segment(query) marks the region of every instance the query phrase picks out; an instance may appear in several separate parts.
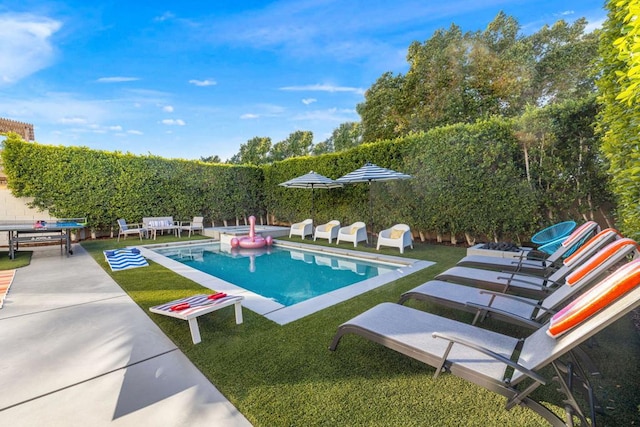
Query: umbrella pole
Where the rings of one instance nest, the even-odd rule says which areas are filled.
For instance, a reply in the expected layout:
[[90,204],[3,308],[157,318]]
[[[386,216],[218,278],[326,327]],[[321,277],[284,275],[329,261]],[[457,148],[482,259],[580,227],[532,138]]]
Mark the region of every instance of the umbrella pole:
[[311,213],[312,225],[312,229],[313,231],[314,223],[314,187],[312,183],[311,187],[312,191],[312,196]]
[[372,181],[370,180],[368,181],[369,185],[369,189],[370,207],[370,223],[371,229],[370,227],[371,233],[371,241],[366,243],[369,246],[373,246],[373,233],[374,233],[373,229],[374,225],[373,210],[373,205],[372,194],[371,185]]

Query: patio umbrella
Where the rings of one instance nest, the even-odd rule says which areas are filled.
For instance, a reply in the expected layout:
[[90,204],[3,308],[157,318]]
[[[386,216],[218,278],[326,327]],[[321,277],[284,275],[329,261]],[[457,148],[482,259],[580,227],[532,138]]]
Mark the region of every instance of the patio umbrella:
[[344,185],[313,171],[311,171],[304,175],[300,176],[279,184],[281,186],[289,188],[296,188],[311,189],[312,193],[312,199],[311,214],[312,220],[314,215],[314,189],[317,188],[327,189],[334,188],[338,188]]
[[411,179],[411,176],[406,174],[383,168],[369,162],[367,162],[364,166],[337,179],[336,182],[343,183],[358,183],[367,182],[369,185],[370,218],[371,232],[373,237],[373,229],[374,225],[373,220],[373,203],[371,189],[371,182]]

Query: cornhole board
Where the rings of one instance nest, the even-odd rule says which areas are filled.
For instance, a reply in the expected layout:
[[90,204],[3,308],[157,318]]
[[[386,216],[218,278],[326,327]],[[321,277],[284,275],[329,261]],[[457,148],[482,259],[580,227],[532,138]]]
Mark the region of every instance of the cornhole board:
[[113,272],[134,268],[148,266],[148,262],[146,260],[139,252],[139,250],[134,250],[135,248],[131,249],[107,250],[103,251],[106,260]]
[[[241,301],[245,298],[241,296],[228,295],[222,298],[214,300],[209,299],[209,294],[200,294],[168,302],[164,304],[152,307],[149,310],[154,313],[169,316],[188,321],[193,344],[197,344],[201,342],[201,338],[197,321],[197,317],[207,314],[231,305],[235,305],[235,312],[236,324],[243,324]],[[189,304],[189,307],[181,310],[171,309],[182,304]]]

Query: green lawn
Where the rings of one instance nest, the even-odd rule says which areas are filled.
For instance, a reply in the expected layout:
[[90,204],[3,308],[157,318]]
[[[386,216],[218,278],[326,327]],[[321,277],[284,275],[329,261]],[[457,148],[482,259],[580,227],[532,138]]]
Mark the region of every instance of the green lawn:
[[[232,307],[198,319],[203,342],[193,346],[186,322],[159,315],[149,315],[232,403],[256,426],[476,426],[538,426],[547,424],[530,409],[517,407],[509,411],[504,410],[505,398],[448,374],[433,379],[433,368],[357,336],[346,335],[335,353],[329,351],[328,346],[339,324],[381,302],[396,302],[401,293],[423,282],[456,263],[466,253],[463,248],[417,243],[415,249],[406,251],[405,256],[437,262],[434,266],[284,326],[278,325],[244,308],[244,324],[236,325]],[[604,374],[594,379],[597,395],[606,411],[596,419],[600,425],[640,425],[640,373],[636,365],[640,357],[640,338],[628,316],[598,335],[590,353]],[[114,239],[81,242],[96,260],[144,310],[154,305],[208,290],[152,262],[148,267],[112,273],[104,260],[102,250],[124,246],[132,241],[116,243]],[[562,401],[554,383],[536,390],[534,395],[562,414]],[[425,303],[411,302],[411,306],[468,321],[471,316],[446,310]],[[525,331],[489,321],[484,326],[521,336]],[[398,256],[398,250],[388,249],[380,252]],[[170,241],[166,235],[158,241]],[[340,247],[353,247],[346,243]]]
[[0,270],[9,270],[19,268],[26,266],[30,264],[31,258],[33,252],[20,250],[14,253],[14,259],[9,259],[9,251],[0,251]]

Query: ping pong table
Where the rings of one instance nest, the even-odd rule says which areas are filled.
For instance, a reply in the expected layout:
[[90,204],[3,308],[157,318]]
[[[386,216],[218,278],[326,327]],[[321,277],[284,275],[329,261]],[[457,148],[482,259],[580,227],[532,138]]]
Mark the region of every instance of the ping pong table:
[[15,258],[15,252],[19,250],[19,244],[39,244],[55,242],[60,242],[62,247],[63,242],[67,256],[73,254],[71,243],[71,231],[81,229],[86,226],[86,218],[73,218],[71,219],[63,219],[44,221],[0,222],[0,232],[4,231],[8,233],[9,255],[10,260]]

